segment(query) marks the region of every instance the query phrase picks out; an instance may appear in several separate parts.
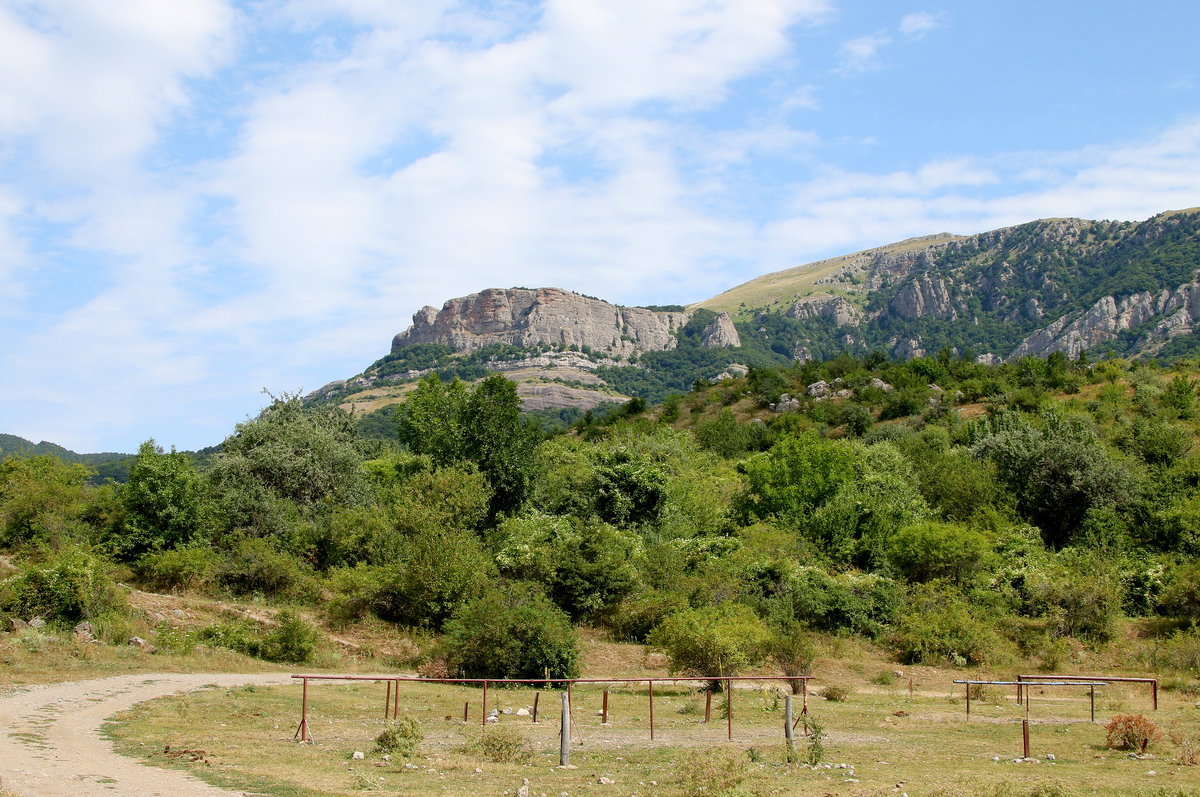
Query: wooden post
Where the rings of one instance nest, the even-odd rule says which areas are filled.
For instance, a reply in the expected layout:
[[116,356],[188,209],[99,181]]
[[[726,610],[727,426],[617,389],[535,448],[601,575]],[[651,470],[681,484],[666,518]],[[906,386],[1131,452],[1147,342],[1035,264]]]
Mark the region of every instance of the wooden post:
[[570,730],[571,716],[570,701],[568,693],[564,691],[560,693],[561,707],[560,742],[560,762],[559,766],[569,766],[570,762]]
[[908,680],[908,690],[910,701],[914,698],[914,681],[911,676]]
[[535,692],[535,700],[533,705],[532,716],[532,722],[537,724],[538,710],[539,704],[540,692]]
[[608,715],[609,689],[604,689],[602,697],[602,710],[601,714],[602,718],[602,725],[608,725]]
[[469,720],[469,701],[464,701],[463,718],[463,723],[466,724]]
[[392,719],[394,720],[398,718],[398,705],[400,682],[395,680],[394,684],[393,699],[393,710]]
[[654,703],[653,680],[648,680],[649,690],[649,715],[650,739],[654,741]]
[[[808,690],[807,686],[808,682],[806,678],[803,682],[802,693],[802,699],[803,703],[802,708],[802,715],[807,717],[808,711]],[[806,721],[806,730],[807,728],[807,719]]]
[[1094,723],[1095,719],[1095,685],[1093,684],[1089,686],[1090,708],[1090,721]]
[[970,693],[971,683],[965,684],[966,708],[966,714],[969,718],[971,707],[971,698]]
[[384,717],[386,721],[388,719],[391,711],[392,691],[392,681],[388,680],[386,683],[387,685],[387,689],[385,701],[385,706]]
[[784,726],[786,743],[790,751],[796,749],[796,742],[794,736],[794,727],[792,721],[793,708],[792,705],[792,695],[789,693],[785,695],[785,715]]
[[1158,710],[1158,679],[1156,678],[1151,681],[1152,689],[1152,696],[1153,710]]
[[487,703],[489,682],[486,680],[483,681],[482,706],[481,717],[481,726],[486,725],[487,719]]
[[1022,719],[1023,745],[1023,758],[1030,758],[1030,749],[1029,726],[1028,719]]
[[726,688],[727,718],[727,739],[732,742],[732,720],[733,716],[732,709],[732,684],[730,680],[726,678],[725,683]]
[[704,724],[709,724],[711,717],[711,709],[712,695],[711,684],[706,692],[705,709],[705,713]]

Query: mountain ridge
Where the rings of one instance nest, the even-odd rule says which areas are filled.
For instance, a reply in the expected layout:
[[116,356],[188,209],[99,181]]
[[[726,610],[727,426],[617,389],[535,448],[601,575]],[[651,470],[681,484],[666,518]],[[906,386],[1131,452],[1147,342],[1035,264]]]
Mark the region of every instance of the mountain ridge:
[[1200,353],[1200,219],[1200,208],[1162,212],[1140,223],[1066,218],[1041,219],[972,235],[941,233],[916,237],[763,275],[681,310],[627,308],[560,288],[490,288],[417,311],[412,326],[394,336],[389,354],[350,380],[339,380],[311,393],[308,399],[379,411],[401,400],[414,381],[432,372],[474,380],[492,371],[506,372],[516,382],[529,410],[591,409],[637,396],[652,401],[689,388],[696,379],[718,380],[735,369],[874,352],[902,360],[946,349],[990,362],[1060,351],[1074,358],[1084,353],[1170,358]]

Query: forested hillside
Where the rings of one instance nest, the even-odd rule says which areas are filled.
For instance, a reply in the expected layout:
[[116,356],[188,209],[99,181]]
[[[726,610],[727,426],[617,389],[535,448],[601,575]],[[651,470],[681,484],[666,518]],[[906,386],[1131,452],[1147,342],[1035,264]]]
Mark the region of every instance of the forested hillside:
[[[1169,370],[1114,358],[1094,363],[1057,354],[990,366],[946,354],[897,363],[878,356],[752,368],[747,375],[671,396],[657,409],[637,400],[603,418],[589,412],[565,432],[549,434],[521,415],[514,384],[495,374],[475,384],[426,376],[402,404],[391,441],[365,440],[349,413],[286,396],[235,429],[203,470],[186,455],[143,444],[125,485],[90,486],[88,467],[36,452],[10,455],[0,463],[0,541],[15,567],[0,585],[0,610],[17,621],[38,617],[67,628],[85,618],[116,629],[125,610],[114,576],[156,591],[184,590],[318,608],[335,625],[377,619],[428,635],[411,660],[426,672],[498,676],[563,675],[578,669],[572,626],[595,626],[618,640],[648,641],[669,654],[677,671],[725,671],[771,660],[788,672],[807,666],[813,634],[860,635],[891,651],[897,660],[970,666],[1023,660],[1052,670],[1082,650],[1101,650],[1117,641],[1130,666],[1193,669],[1200,658],[1200,458],[1191,453],[1197,432],[1197,369],[1189,362]],[[190,641],[301,661],[312,649],[262,637],[263,629],[221,626]],[[289,617],[289,635],[308,633]]]

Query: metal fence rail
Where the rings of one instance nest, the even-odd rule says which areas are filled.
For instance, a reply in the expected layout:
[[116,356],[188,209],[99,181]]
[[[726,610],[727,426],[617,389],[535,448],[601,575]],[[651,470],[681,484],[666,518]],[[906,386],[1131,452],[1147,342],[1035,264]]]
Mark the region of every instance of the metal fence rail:
[[[722,683],[726,694],[725,709],[728,740],[733,740],[733,683],[741,681],[753,682],[782,681],[791,684],[800,683],[802,699],[801,719],[808,715],[808,694],[807,683],[815,676],[719,676],[685,677],[619,678],[545,678],[523,679],[449,678],[431,678],[390,675],[347,675],[293,674],[291,678],[302,681],[301,720],[293,738],[303,742],[312,741],[308,718],[308,695],[309,681],[367,681],[386,684],[384,718],[397,718],[399,709],[399,692],[401,683],[451,684],[482,685],[481,725],[486,725],[488,718],[488,690],[495,686],[544,684],[566,689],[568,708],[571,700],[572,687],[577,684],[648,684],[649,731],[651,740],[655,739],[654,698],[654,683]],[[602,723],[608,724],[608,689],[603,691]],[[711,690],[707,690],[704,723],[711,721]],[[531,722],[537,723],[539,691],[535,696]],[[464,704],[463,722],[469,721],[469,704]],[[794,727],[789,718],[787,723],[789,728]]]

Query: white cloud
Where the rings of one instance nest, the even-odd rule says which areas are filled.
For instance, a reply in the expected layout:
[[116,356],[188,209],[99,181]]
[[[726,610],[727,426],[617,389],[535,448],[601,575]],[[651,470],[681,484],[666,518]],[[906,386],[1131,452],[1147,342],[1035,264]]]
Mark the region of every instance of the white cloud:
[[879,68],[880,64],[878,55],[881,49],[893,41],[890,35],[882,31],[852,39],[843,43],[840,49],[840,60],[839,71],[845,74],[854,74],[868,71]]
[[943,15],[927,12],[915,12],[907,15],[902,18],[899,25],[899,30],[902,35],[912,38],[919,38],[929,31],[944,27]]

